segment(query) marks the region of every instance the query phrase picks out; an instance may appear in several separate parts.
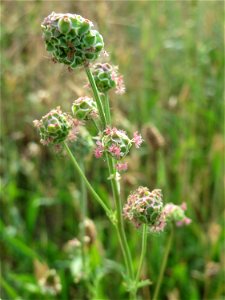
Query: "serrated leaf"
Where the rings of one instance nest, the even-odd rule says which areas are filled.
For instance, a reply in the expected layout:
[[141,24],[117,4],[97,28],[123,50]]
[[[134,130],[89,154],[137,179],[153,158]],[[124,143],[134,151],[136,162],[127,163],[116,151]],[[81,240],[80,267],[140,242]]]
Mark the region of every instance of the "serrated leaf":
[[144,280],[142,280],[138,282],[137,287],[137,288],[141,288],[148,285],[151,285],[153,283],[148,279]]

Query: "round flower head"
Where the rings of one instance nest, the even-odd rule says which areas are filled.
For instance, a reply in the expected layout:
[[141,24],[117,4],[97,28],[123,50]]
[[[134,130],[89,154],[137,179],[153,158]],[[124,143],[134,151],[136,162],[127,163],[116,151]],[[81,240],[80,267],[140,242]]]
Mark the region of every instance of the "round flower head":
[[91,98],[87,97],[81,97],[74,101],[74,102],[72,105],[72,112],[75,117],[80,120],[87,120],[96,117],[98,113],[97,114],[97,109],[95,101]]
[[179,206],[172,203],[167,203],[169,204],[166,204],[163,210],[165,216],[167,220],[167,221],[171,221],[175,222],[177,226],[181,226],[190,224],[191,223],[191,219],[190,219],[185,216],[186,204],[187,203],[183,203],[183,204]]
[[104,93],[109,91],[110,89],[115,88],[116,88],[116,93],[121,94],[125,92],[125,88],[122,76],[118,74],[118,68],[116,67],[112,67],[110,64],[106,63],[98,63],[94,65],[93,70],[93,74],[96,85],[99,91],[100,92]]
[[99,137],[96,143],[97,146],[95,150],[95,156],[98,158],[102,156],[104,152],[106,152],[116,159],[119,160],[123,158],[128,154],[131,147],[134,144],[139,147],[142,141],[142,139],[140,135],[136,132],[135,135],[138,136],[138,142],[136,138],[130,139],[125,131],[114,128],[107,127],[104,131]]
[[102,152],[105,151],[107,152],[116,159],[119,160],[123,158],[123,157],[127,155],[132,145],[132,140],[127,136],[126,132],[122,130],[118,130],[117,128],[113,128],[107,127],[104,131],[101,137],[101,138],[97,143],[97,149],[101,150]]
[[148,188],[144,187],[140,187],[135,191],[129,195],[127,203],[123,209],[125,218],[131,221],[138,227],[142,224],[147,224],[150,228],[150,230],[154,232],[158,232],[163,230],[165,226],[165,220],[164,216],[162,212],[163,207],[162,194],[160,189],[156,189],[150,192]]
[[97,30],[93,30],[93,26],[92,22],[86,19],[79,15],[67,13],[65,14],[52,12],[50,15],[45,18],[42,24],[43,35],[45,42],[46,46],[46,50],[50,52],[55,60],[59,62],[67,65],[74,69],[79,66],[86,64],[97,59],[100,53],[104,46],[103,38],[102,37]]
[[55,145],[59,144],[64,141],[65,141],[69,134],[72,127],[73,122],[71,116],[67,115],[67,114],[62,112],[59,106],[57,108],[50,111],[49,113],[42,117],[40,121],[36,120],[34,122],[34,126],[38,128],[40,134],[41,140],[40,140],[43,145],[47,145],[50,144]]

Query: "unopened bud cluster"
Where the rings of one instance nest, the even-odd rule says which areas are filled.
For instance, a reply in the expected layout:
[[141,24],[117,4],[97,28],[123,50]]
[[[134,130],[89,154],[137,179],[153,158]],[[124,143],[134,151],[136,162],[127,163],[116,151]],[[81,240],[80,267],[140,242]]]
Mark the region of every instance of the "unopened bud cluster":
[[142,224],[147,224],[151,232],[158,232],[163,231],[167,223],[171,222],[175,222],[176,226],[188,225],[191,221],[191,219],[187,218],[184,213],[186,209],[185,202],[180,206],[170,203],[163,206],[163,203],[161,190],[156,189],[150,192],[148,188],[144,187],[140,187],[129,195],[127,202],[123,210],[125,218],[132,222],[138,227]]
[[125,88],[123,79],[122,75],[118,75],[118,68],[114,67],[107,63],[98,63],[93,66],[93,76],[97,87],[99,91],[99,92],[103,93],[107,92],[111,89],[116,88],[116,93],[121,94],[125,93]]
[[71,117],[67,114],[62,112],[59,106],[57,108],[50,111],[49,113],[42,117],[40,121],[36,120],[33,122],[34,126],[38,128],[40,134],[41,140],[40,140],[43,145],[56,145],[61,143],[66,140],[73,126],[73,121]]
[[92,98],[86,97],[81,97],[79,98],[73,102],[72,107],[72,112],[75,117],[80,120],[87,120],[93,118],[95,118],[98,114],[97,110],[96,103]]
[[187,217],[186,217],[185,213],[186,207],[186,203],[183,203],[179,206],[172,203],[167,203],[169,204],[166,204],[163,210],[167,220],[168,221],[176,222],[174,223],[178,226],[180,226],[187,225],[191,223],[191,219]]
[[117,160],[119,160],[123,158],[128,154],[130,149],[133,144],[138,148],[142,142],[142,138],[136,131],[134,134],[134,138],[130,139],[125,131],[114,128],[107,127],[100,135],[96,143],[95,155],[98,159],[100,157],[105,153],[107,153]]
[[42,29],[47,51],[50,52],[55,60],[61,63],[63,63],[69,66],[73,69],[79,66],[86,64],[97,59],[100,53],[104,46],[103,38],[98,31],[93,29],[93,23],[79,15],[75,14],[65,13],[67,14],[56,13],[52,12],[50,15],[45,18],[42,24]]

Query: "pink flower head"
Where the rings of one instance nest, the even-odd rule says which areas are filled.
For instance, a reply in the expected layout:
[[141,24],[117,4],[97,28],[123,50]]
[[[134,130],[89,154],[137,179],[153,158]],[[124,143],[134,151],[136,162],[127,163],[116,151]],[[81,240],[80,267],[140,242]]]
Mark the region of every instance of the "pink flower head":
[[112,130],[110,127],[107,127],[104,131],[104,132],[106,135],[110,135]]
[[120,95],[124,94],[126,90],[124,82],[123,77],[122,75],[118,75],[116,79],[116,94]]
[[172,203],[169,203],[165,205],[164,209],[164,213],[167,220],[174,221],[176,225],[176,226],[180,227],[185,225],[189,225],[191,223],[191,219],[187,217],[186,218],[185,211],[187,207],[186,208],[186,203],[182,203],[181,205],[176,205]]
[[117,163],[116,166],[116,168],[118,172],[125,171],[127,170],[128,166],[128,164],[126,163]]
[[133,140],[132,140],[134,143],[136,148],[139,148],[143,141],[142,137],[137,131],[135,132],[134,132],[133,136]]
[[189,225],[192,221],[190,218],[186,217],[182,220],[177,222],[176,221],[176,225],[179,227],[183,226],[184,225]]
[[104,149],[104,148],[101,142],[99,141],[97,141],[96,144],[97,146],[94,151],[95,157],[98,158],[102,157]]
[[183,202],[180,206],[183,211],[186,211],[187,210],[187,206],[186,202]]
[[120,147],[115,144],[112,144],[109,148],[109,152],[114,155],[118,158],[119,158],[121,153],[120,148]]

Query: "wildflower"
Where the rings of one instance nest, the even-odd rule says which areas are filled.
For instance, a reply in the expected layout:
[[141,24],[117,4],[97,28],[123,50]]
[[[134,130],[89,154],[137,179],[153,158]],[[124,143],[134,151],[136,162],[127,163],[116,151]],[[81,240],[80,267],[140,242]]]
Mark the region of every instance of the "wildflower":
[[104,147],[104,150],[108,152],[113,157],[118,160],[122,158],[127,155],[132,145],[132,141],[130,139],[127,135],[125,131],[114,128],[107,127],[103,133],[102,139],[101,140]]
[[128,164],[126,163],[117,163],[116,166],[117,171],[119,172],[126,171],[128,168]]
[[99,91],[99,92],[103,93],[107,92],[111,89],[116,88],[116,93],[118,94],[122,94],[125,92],[125,88],[123,78],[123,76],[118,74],[118,67],[112,66],[110,64],[106,63],[98,63],[93,66],[93,74],[96,85]]
[[142,136],[136,131],[137,132],[134,132],[133,136],[133,140],[132,140],[134,143],[136,148],[139,148],[140,146],[143,142]]
[[124,130],[120,130],[114,127],[113,128],[109,127],[108,127],[99,135],[97,145],[95,152],[95,156],[97,157],[101,157],[104,151],[105,152],[109,154],[117,160],[119,160],[126,156],[129,152],[129,151],[132,146],[132,144],[134,144],[139,147],[142,142],[142,140],[141,136],[137,134],[137,131],[135,134],[135,138],[131,139],[129,138],[127,134]]
[[115,144],[113,144],[109,147],[108,151],[114,156],[119,159],[121,154],[120,147]]
[[104,150],[104,148],[101,142],[99,141],[97,141],[96,144],[97,146],[94,151],[95,157],[98,158],[102,157]]
[[71,117],[67,114],[62,112],[59,106],[57,108],[50,111],[49,113],[42,117],[40,121],[38,120],[33,121],[34,125],[39,131],[41,139],[40,142],[44,145],[50,145],[48,144],[56,145],[66,140],[70,132],[73,127],[73,121]]
[[166,221],[163,213],[162,212],[163,206],[162,195],[161,190],[155,189],[151,193],[147,187],[140,187],[129,195],[127,202],[123,210],[125,218],[133,222],[138,228],[142,223],[147,224],[152,232],[159,232],[163,230],[166,224]]
[[164,213],[167,220],[175,222],[178,227],[185,225],[187,225],[191,223],[191,219],[185,216],[186,204],[187,203],[183,203],[179,206],[172,203],[167,203],[169,204],[166,204],[163,210]]
[[43,31],[43,35],[45,42],[47,51],[50,52],[54,59],[54,60],[67,65],[72,69],[74,69],[79,66],[86,65],[90,62],[96,60],[103,49],[104,45],[103,38],[97,30],[93,30],[93,23],[79,15],[67,13],[65,14],[52,12],[50,15],[45,18],[41,26]]
[[75,117],[80,120],[87,120],[93,118],[94,118],[98,115],[95,101],[91,98],[87,97],[81,97],[79,98],[73,102],[72,107],[72,112]]

